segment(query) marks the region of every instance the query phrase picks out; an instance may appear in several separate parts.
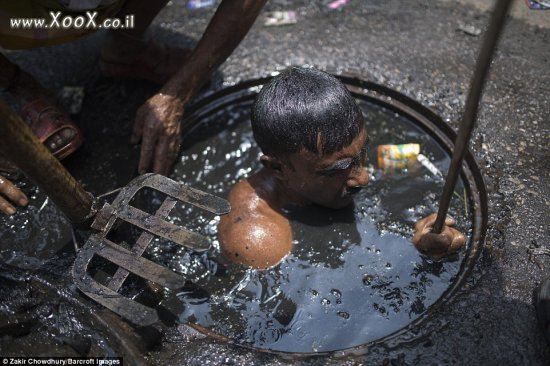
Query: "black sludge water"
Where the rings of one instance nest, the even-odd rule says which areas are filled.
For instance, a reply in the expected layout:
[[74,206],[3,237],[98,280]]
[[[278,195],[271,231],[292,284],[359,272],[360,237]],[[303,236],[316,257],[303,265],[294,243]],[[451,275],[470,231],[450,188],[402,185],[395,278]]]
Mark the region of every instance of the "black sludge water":
[[[391,174],[383,174],[376,165],[376,146],[382,144],[419,143],[423,153],[445,174],[450,161],[449,156],[437,142],[407,118],[366,100],[357,100],[365,115],[371,143],[369,154],[369,186],[356,196],[354,204],[345,209],[336,211],[315,207],[310,207],[287,213],[291,220],[294,234],[294,251],[276,266],[263,272],[229,264],[221,257],[216,234],[218,219],[188,207],[173,210],[172,221],[212,238],[213,248],[207,253],[198,254],[160,240],[147,253],[148,257],[184,275],[189,283],[177,296],[181,306],[179,321],[198,325],[244,345],[277,351],[306,353],[340,350],[368,343],[394,333],[421,316],[444,294],[459,273],[464,257],[463,251],[442,262],[435,262],[417,252],[410,241],[415,221],[435,211],[443,182],[421,166]],[[246,100],[212,112],[186,135],[183,143],[185,148],[171,178],[225,198],[235,183],[259,169],[258,159],[260,152],[253,139],[249,119],[251,100]],[[461,181],[457,186],[450,213],[457,219],[457,227],[471,240],[473,215]]]

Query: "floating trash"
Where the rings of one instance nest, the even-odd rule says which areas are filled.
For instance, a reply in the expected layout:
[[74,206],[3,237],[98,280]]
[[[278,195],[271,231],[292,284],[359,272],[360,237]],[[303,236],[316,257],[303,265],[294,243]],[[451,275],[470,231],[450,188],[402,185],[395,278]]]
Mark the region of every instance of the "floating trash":
[[377,159],[379,168],[385,173],[392,173],[398,170],[407,169],[412,167],[416,164],[418,155],[420,151],[420,145],[415,143],[407,143],[409,144],[387,145],[379,145],[377,151]]
[[266,26],[277,26],[293,24],[297,23],[296,11],[273,11],[271,12],[266,12],[266,18],[264,24]]
[[437,177],[443,178],[443,174],[441,172],[427,157],[422,154],[418,154],[417,159],[417,161],[421,163],[431,174]]

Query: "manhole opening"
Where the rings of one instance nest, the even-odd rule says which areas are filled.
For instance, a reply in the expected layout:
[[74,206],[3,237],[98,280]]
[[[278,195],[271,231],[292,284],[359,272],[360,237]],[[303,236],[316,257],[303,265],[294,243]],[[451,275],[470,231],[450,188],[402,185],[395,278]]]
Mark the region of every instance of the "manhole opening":
[[[414,222],[435,211],[444,182],[422,168],[383,174],[376,166],[375,147],[382,144],[418,143],[426,156],[445,174],[448,167],[455,134],[437,115],[413,100],[388,88],[353,77],[339,76],[351,91],[364,113],[371,142],[369,155],[371,182],[350,208],[336,211],[313,209],[304,211],[291,219],[295,238],[295,249],[282,263],[267,271],[255,271],[233,266],[222,265],[216,235],[218,219],[204,216],[190,209],[172,211],[173,221],[212,238],[215,248],[207,253],[197,254],[161,241],[147,254],[184,276],[195,285],[176,294],[183,307],[178,319],[208,333],[218,335],[237,344],[262,350],[305,355],[363,349],[374,343],[387,341],[426,321],[435,308],[448,301],[467,277],[478,255],[486,230],[486,194],[481,175],[471,154],[467,153],[449,213],[457,219],[459,228],[468,238],[466,249],[443,262],[434,262],[419,254],[410,242]],[[171,178],[224,198],[236,182],[259,169],[258,158],[260,152],[253,139],[249,124],[249,111],[256,94],[269,77],[245,82],[209,95],[190,108],[185,119],[187,132],[183,142],[184,148]]]

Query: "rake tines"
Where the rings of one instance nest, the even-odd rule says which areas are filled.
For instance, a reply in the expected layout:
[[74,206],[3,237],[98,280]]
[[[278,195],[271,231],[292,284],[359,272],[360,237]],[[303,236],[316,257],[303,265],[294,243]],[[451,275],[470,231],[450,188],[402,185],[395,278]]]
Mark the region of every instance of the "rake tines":
[[[219,216],[230,212],[229,202],[216,196],[189,187],[158,174],[146,174],[136,178],[123,188],[111,205],[105,203],[92,224],[92,228],[100,231],[92,235],[77,255],[73,268],[73,277],[78,288],[89,297],[135,324],[142,326],[151,325],[159,319],[155,310],[128,298],[118,292],[127,278],[131,273],[169,289],[176,289],[183,286],[185,278],[160,265],[141,257],[156,235],[197,251],[206,251],[210,246],[209,241],[204,237],[165,220],[178,201],[190,204]],[[167,195],[153,216],[129,204],[139,190],[146,187],[161,192]],[[125,222],[143,231],[130,250],[115,243],[107,238],[109,234],[114,228],[116,220]],[[89,273],[90,264],[94,256],[98,256],[117,266],[117,270],[105,285],[98,282]]]

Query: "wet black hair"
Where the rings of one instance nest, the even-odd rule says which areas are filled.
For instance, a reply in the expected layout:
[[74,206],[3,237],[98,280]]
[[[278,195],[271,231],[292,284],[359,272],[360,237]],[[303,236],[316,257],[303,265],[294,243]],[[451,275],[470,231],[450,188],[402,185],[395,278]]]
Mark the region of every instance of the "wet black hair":
[[268,82],[259,93],[252,107],[252,127],[255,140],[265,155],[284,157],[297,152],[303,148],[311,152],[327,155],[340,150],[351,143],[359,134],[364,127],[364,120],[361,111],[350,93],[342,83],[336,77],[316,69],[292,67],[286,70]]

